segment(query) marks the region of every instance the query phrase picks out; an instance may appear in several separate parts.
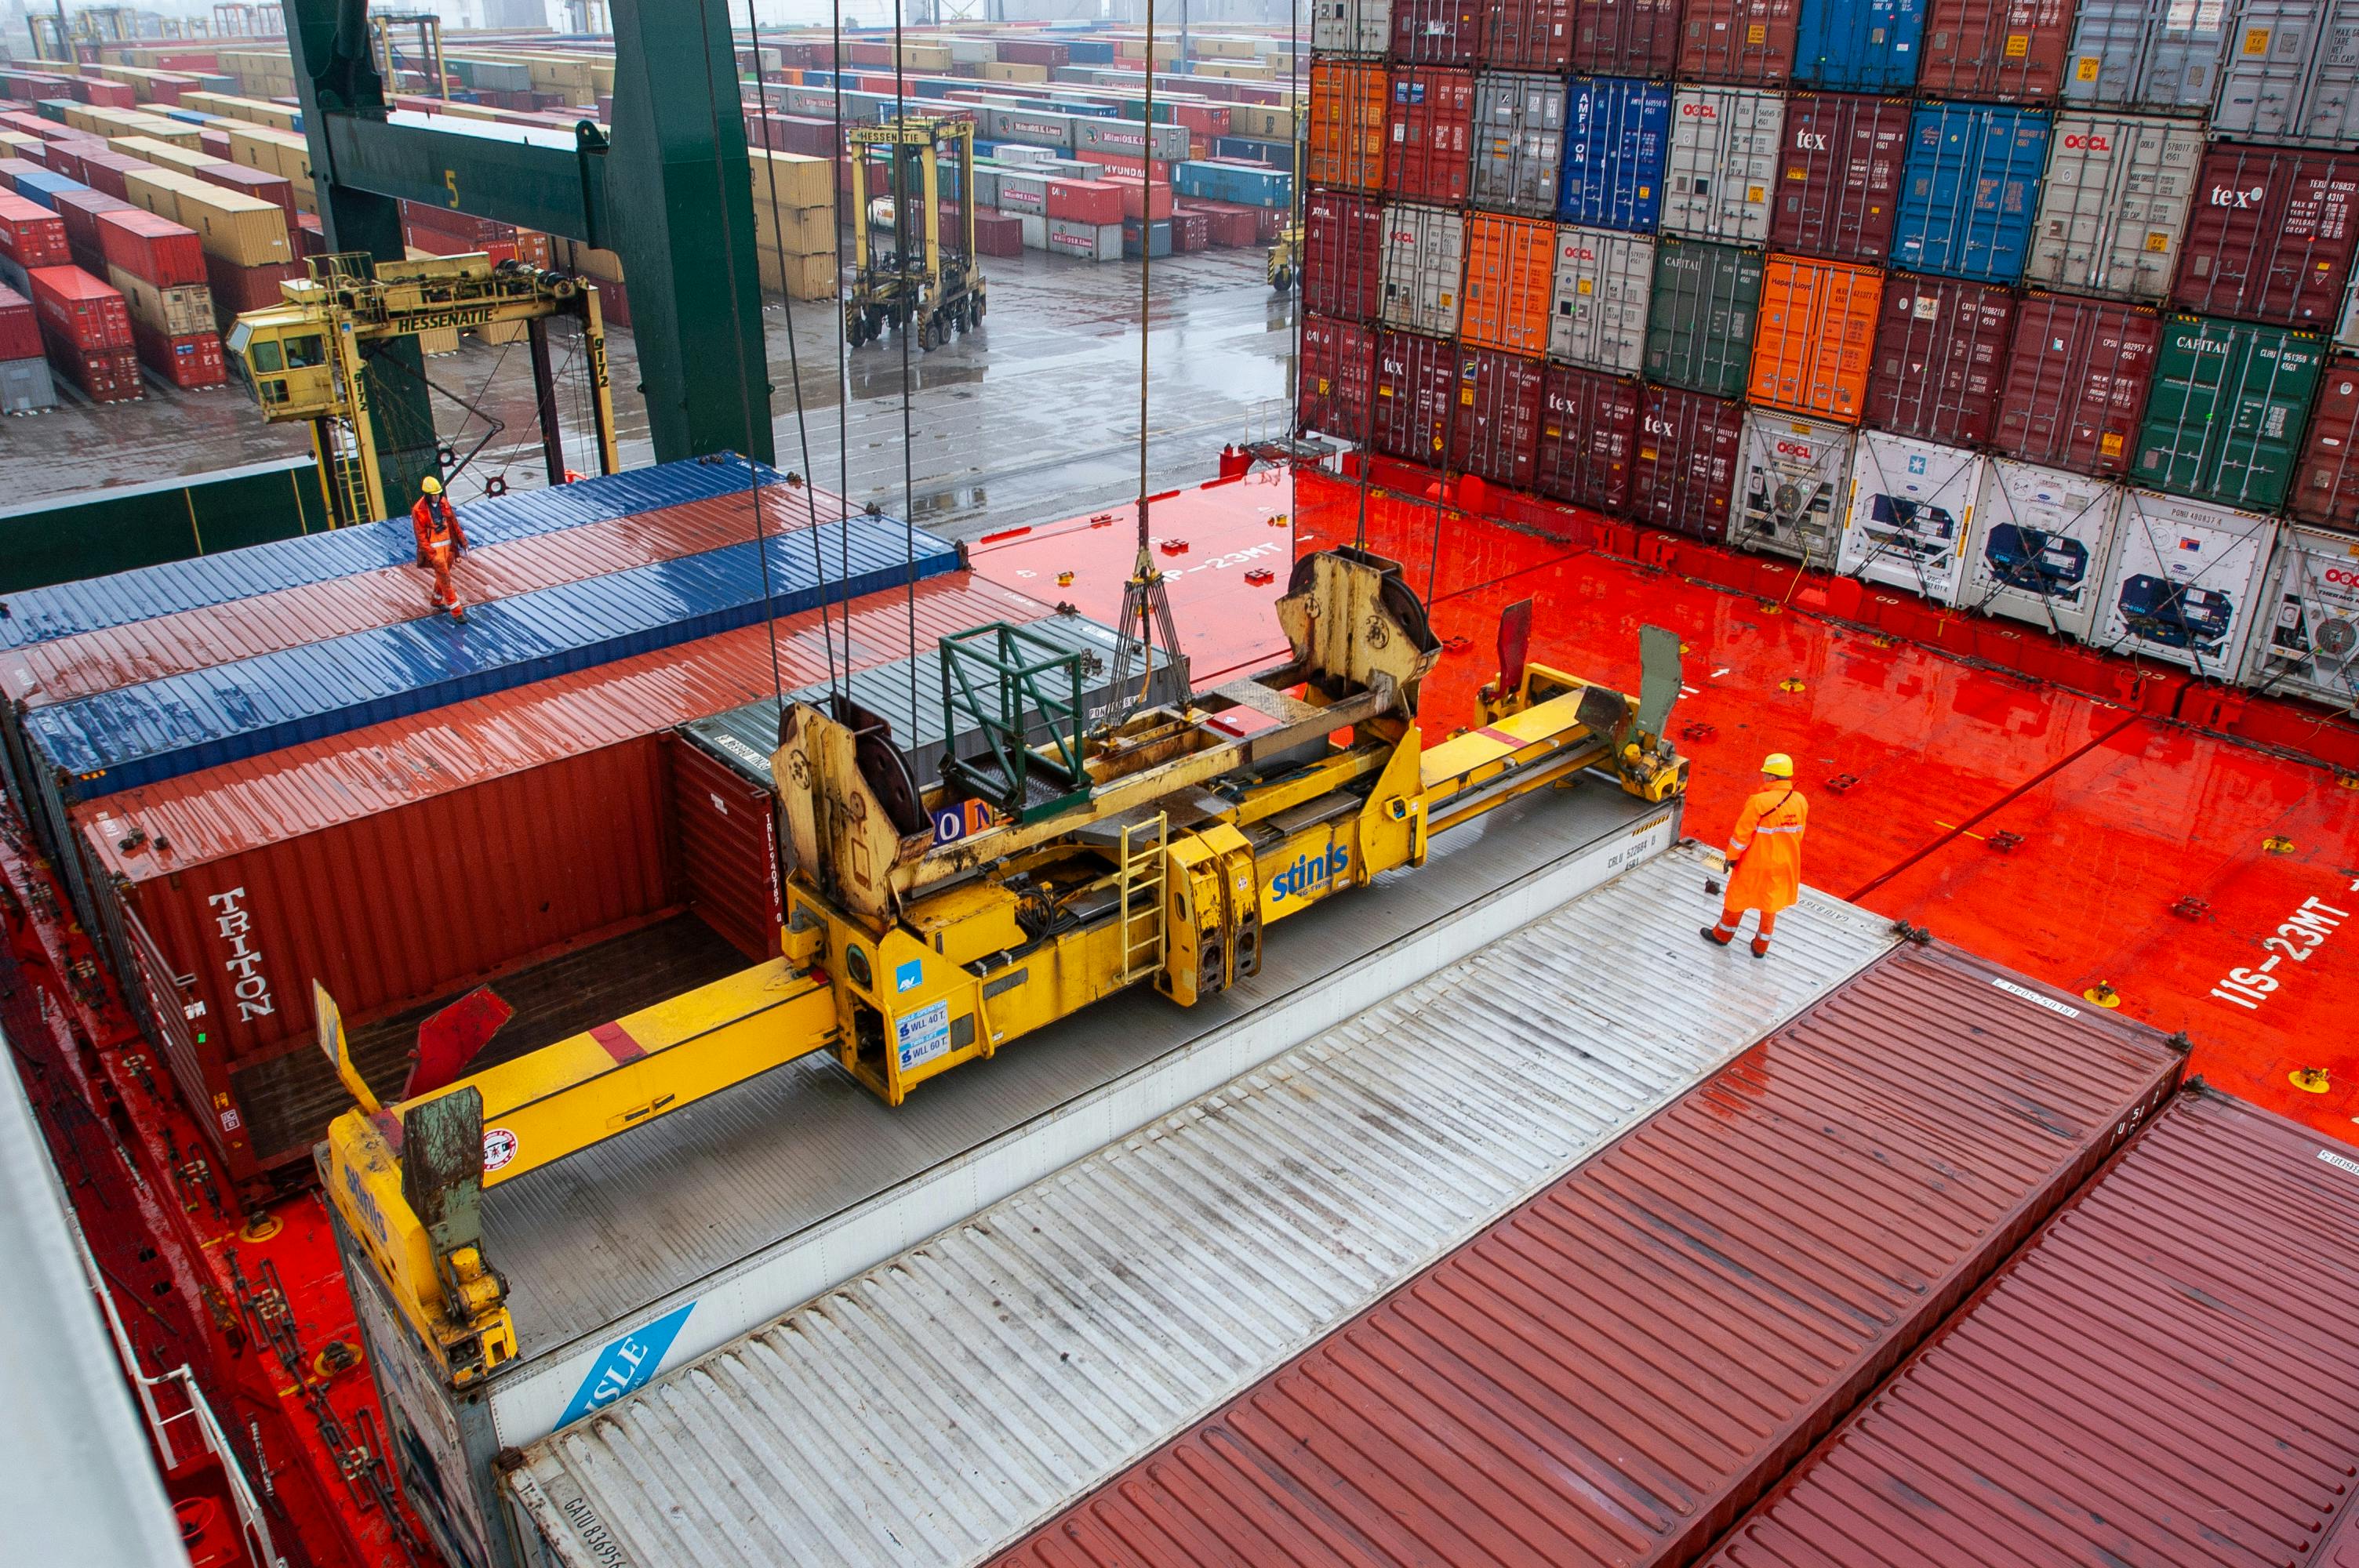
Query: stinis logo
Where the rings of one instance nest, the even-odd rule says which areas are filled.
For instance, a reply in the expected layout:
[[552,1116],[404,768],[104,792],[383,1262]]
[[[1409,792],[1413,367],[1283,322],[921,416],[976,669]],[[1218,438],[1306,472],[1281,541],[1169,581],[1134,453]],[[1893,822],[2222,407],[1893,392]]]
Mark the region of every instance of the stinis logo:
[[1331,845],[1324,852],[1301,856],[1274,878],[1270,885],[1272,902],[1279,902],[1290,896],[1305,896],[1331,883],[1349,867],[1349,854],[1339,846]]

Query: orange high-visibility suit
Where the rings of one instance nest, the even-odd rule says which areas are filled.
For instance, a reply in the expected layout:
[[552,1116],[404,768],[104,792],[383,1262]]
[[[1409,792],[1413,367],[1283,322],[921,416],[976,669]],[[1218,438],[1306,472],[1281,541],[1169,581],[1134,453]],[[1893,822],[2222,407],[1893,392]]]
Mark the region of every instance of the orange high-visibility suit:
[[453,554],[463,553],[468,546],[463,528],[446,495],[421,493],[414,503],[410,513],[417,546],[417,565],[421,568],[429,567],[429,542],[438,522],[448,531]]
[[1749,947],[1756,957],[1767,957],[1777,914],[1799,901],[1802,841],[1808,818],[1807,801],[1786,778],[1777,778],[1751,796],[1740,815],[1727,847],[1730,872],[1723,910],[1717,925],[1704,931],[1706,937],[1724,946],[1733,940],[1745,911],[1759,911],[1759,925]]
[[446,503],[430,520],[423,539],[423,552],[433,574],[432,598],[436,608],[448,611],[454,620],[463,620],[464,613],[451,579],[451,564],[460,542],[455,522]]

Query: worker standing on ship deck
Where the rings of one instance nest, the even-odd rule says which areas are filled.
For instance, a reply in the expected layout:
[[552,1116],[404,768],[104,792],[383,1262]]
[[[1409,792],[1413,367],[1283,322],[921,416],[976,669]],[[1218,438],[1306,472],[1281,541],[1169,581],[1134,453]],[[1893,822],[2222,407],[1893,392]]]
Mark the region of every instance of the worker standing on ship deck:
[[1793,765],[1789,755],[1772,752],[1762,763],[1763,787],[1749,797],[1734,829],[1726,850],[1730,871],[1723,908],[1718,925],[1701,928],[1704,938],[1724,947],[1734,938],[1745,911],[1759,911],[1759,925],[1749,947],[1755,957],[1767,957],[1777,913],[1798,902],[1802,844],[1808,816],[1807,802],[1792,784]]
[[411,511],[419,567],[431,569],[434,575],[432,597],[436,608],[448,611],[454,620],[463,620],[463,606],[460,603],[451,576],[452,560],[467,547],[463,529],[437,477],[429,476],[421,481],[419,495]]

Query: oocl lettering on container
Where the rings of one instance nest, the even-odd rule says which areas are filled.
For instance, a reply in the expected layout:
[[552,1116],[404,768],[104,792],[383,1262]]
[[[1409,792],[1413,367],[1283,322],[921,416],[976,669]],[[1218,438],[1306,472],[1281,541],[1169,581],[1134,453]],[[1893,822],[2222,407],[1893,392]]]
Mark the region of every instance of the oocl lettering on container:
[[275,1015],[275,1000],[268,978],[262,970],[263,956],[251,946],[252,918],[245,904],[247,891],[242,886],[208,896],[208,903],[214,911],[217,931],[228,949],[223,967],[233,978],[233,990],[240,1022]]

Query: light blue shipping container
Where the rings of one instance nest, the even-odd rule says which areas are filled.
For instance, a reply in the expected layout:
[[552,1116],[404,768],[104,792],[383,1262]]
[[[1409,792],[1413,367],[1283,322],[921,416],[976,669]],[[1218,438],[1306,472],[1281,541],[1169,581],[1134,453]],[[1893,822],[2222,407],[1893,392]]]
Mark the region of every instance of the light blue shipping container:
[[2050,135],[2050,118],[2046,113],[1987,105],[1944,103],[1925,105],[1915,111],[1890,254],[1893,267],[2005,285],[2018,282],[2026,265]]
[[35,168],[16,175],[14,185],[16,194],[52,211],[56,210],[56,197],[59,192],[86,190],[89,187],[60,174]]
[[1180,197],[1213,200],[1280,210],[1290,205],[1292,178],[1284,171],[1227,163],[1188,161],[1172,165],[1172,189]]
[[1558,213],[1561,222],[1638,232],[1653,232],[1658,227],[1669,135],[1670,90],[1662,84],[1632,79],[1575,76],[1570,85]]
[[1833,91],[1884,93],[1906,92],[1915,84],[1919,71],[1926,0],[1801,0],[1795,49],[1794,84]]

